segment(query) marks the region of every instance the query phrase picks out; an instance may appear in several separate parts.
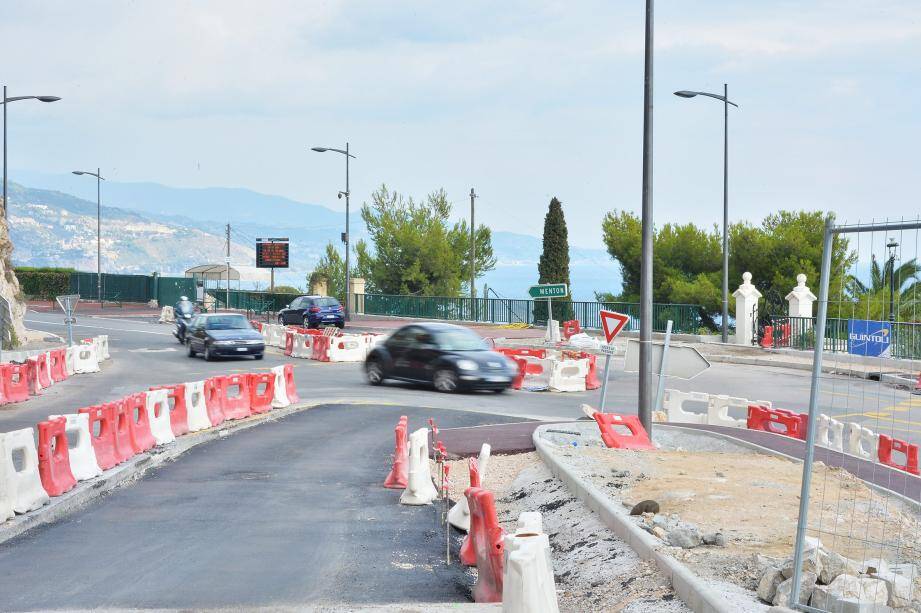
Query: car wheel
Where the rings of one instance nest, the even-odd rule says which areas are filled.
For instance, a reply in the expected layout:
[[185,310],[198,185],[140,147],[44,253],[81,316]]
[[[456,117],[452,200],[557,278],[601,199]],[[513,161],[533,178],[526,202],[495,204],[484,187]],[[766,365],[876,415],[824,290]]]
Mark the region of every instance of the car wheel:
[[308,316],[304,316],[303,321],[303,327],[307,328],[309,329],[314,327],[310,322]]
[[279,315],[277,318],[277,323],[280,325],[284,326],[285,324],[284,319],[283,317]]
[[335,324],[337,328],[342,329],[344,329],[345,325],[344,321],[340,323],[337,323]]
[[188,357],[193,358],[197,355],[193,348],[192,345],[191,341],[187,341],[188,351]]
[[371,385],[381,385],[384,380],[384,372],[382,367],[376,359],[367,363],[366,368],[366,374],[368,381]]
[[441,369],[436,372],[434,376],[434,386],[438,391],[446,393],[452,393],[457,391],[458,385],[457,375],[451,369]]
[[265,355],[261,353],[259,354],[254,355],[254,359],[257,360],[262,360],[264,356]]
[[212,355],[211,348],[210,346],[206,344],[205,346],[204,353],[204,359],[207,361],[212,361],[214,356]]
[[505,392],[508,388],[502,387],[504,388],[499,388],[491,390],[496,394],[501,394]]

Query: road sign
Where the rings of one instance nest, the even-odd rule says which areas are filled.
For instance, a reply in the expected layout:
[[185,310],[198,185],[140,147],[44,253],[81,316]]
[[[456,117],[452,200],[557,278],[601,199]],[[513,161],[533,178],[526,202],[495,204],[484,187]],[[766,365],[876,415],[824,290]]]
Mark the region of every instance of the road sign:
[[601,310],[599,313],[601,320],[602,326],[605,336],[606,343],[611,343],[615,337],[619,334],[631,318],[627,315],[611,311]]
[[73,316],[80,298],[79,294],[73,295],[63,295],[55,297],[65,314],[65,322],[67,326],[68,342],[68,346],[73,346],[73,337],[72,324],[76,322],[76,320]]
[[542,284],[531,286],[529,289],[529,296],[536,299],[547,299],[557,297],[564,297],[568,295],[568,289],[565,283],[559,284]]
[[[668,358],[665,371],[665,376],[687,379],[692,379],[709,368],[710,364],[695,348],[687,346],[677,346],[671,345],[668,351]],[[624,370],[628,372],[639,372],[639,341],[630,339],[627,343]],[[664,351],[664,342],[651,342],[650,346],[651,356],[651,372],[661,372],[662,359]]]
[[602,344],[598,347],[602,354],[609,355],[616,355],[616,348],[614,345],[606,344]]

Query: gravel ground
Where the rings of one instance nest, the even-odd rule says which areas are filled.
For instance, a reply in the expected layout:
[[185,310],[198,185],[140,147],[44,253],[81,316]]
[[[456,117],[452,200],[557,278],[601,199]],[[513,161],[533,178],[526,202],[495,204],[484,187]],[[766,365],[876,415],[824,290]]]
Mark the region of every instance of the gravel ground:
[[[496,503],[499,522],[507,531],[513,531],[520,512],[537,510],[542,513],[544,530],[550,538],[560,611],[605,611],[635,613],[645,612],[681,613],[690,611],[672,590],[669,581],[658,572],[654,565],[640,560],[633,550],[604,526],[593,512],[573,497],[561,482],[554,478],[535,452],[521,454],[491,456],[484,484],[496,494]],[[451,499],[456,499],[469,484],[467,460],[449,462]],[[468,569],[468,580],[472,583],[475,576],[475,569]]]

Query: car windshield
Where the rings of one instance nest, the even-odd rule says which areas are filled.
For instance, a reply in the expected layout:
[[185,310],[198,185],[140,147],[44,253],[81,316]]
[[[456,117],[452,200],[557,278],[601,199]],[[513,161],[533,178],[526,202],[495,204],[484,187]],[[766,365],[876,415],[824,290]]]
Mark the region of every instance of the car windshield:
[[245,317],[241,315],[222,315],[207,317],[205,325],[206,329],[213,330],[247,329],[251,326]]
[[437,344],[440,349],[448,351],[470,351],[488,349],[487,345],[484,339],[475,333],[464,329],[453,329],[437,332]]
[[335,307],[340,306],[338,300],[331,298],[326,297],[320,298],[315,300],[315,304],[320,307]]

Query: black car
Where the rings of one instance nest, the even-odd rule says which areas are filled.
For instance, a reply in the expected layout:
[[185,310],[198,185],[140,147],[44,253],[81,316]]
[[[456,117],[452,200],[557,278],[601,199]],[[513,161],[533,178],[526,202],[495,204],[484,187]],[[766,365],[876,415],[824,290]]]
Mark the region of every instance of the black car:
[[365,369],[369,384],[378,385],[388,378],[410,381],[432,383],[438,391],[451,392],[459,390],[486,389],[501,393],[509,387],[517,373],[517,365],[503,355],[489,349],[484,339],[469,329],[450,324],[434,323],[419,323],[407,325],[394,332],[391,337],[371,351],[366,360]]
[[253,329],[246,317],[240,314],[226,313],[199,314],[190,323],[186,334],[189,358],[201,353],[207,361],[220,356],[252,356],[257,360],[262,360],[265,346],[261,333]]
[[343,329],[345,325],[344,309],[336,298],[325,296],[298,296],[286,308],[279,311],[277,318],[278,323],[282,325],[302,325],[309,328],[317,328],[323,325],[334,325]]

